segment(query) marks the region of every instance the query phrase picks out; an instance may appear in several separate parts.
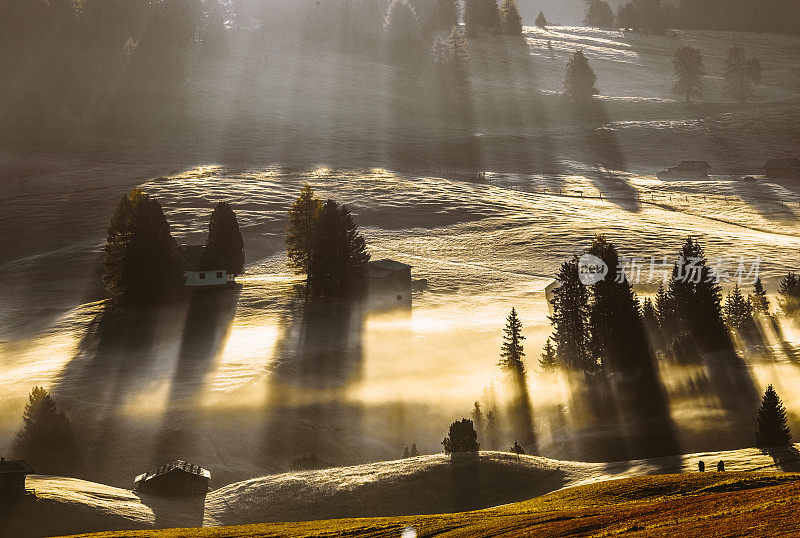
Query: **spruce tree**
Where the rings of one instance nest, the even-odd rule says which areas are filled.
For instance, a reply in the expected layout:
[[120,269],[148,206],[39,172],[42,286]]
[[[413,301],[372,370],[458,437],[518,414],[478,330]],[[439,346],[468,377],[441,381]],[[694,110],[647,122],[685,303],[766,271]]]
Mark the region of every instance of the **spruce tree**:
[[604,366],[609,365],[615,370],[645,367],[650,363],[650,350],[640,315],[638,301],[621,267],[616,247],[603,236],[598,234],[588,252],[604,261],[610,271],[607,277],[592,286],[590,308],[591,338],[591,348],[596,357],[601,360]]
[[557,358],[562,365],[568,368],[586,372],[593,371],[596,366],[589,353],[589,327],[588,323],[589,309],[589,293],[586,287],[580,282],[578,270],[578,259],[563,263],[557,275],[560,286],[553,291],[553,297],[552,301],[553,313],[550,319],[554,329],[552,338],[555,345]]
[[543,29],[547,27],[548,23],[544,14],[542,11],[540,11],[535,21],[535,26]]
[[514,36],[519,36],[522,32],[522,19],[519,12],[516,0],[503,0],[500,9],[500,17],[502,30],[505,35]]
[[660,341],[661,333],[658,312],[652,299],[647,296],[642,303],[641,315],[644,325],[650,336]]
[[512,309],[507,319],[501,350],[501,358],[498,365],[505,370],[511,372],[518,377],[523,379],[527,376],[524,364],[522,360],[525,354],[522,342],[525,338],[522,332],[522,325],[514,307]]
[[721,289],[714,273],[707,263],[703,250],[697,241],[689,237],[681,250],[678,262],[673,266],[673,276],[669,286],[669,293],[674,297],[676,310],[681,328],[689,331],[703,350],[717,350],[730,349],[731,344],[723,318]]
[[753,309],[749,301],[745,298],[737,284],[735,284],[734,288],[727,296],[723,309],[725,322],[732,329],[739,332],[743,335],[748,335],[754,330]]
[[47,391],[41,387],[34,387],[29,396],[29,400],[25,407],[23,415],[23,427],[17,434],[14,449],[16,455],[27,460],[39,474],[69,474],[80,468],[80,455],[70,422],[63,412],[58,409],[55,402]]
[[670,341],[677,336],[680,331],[676,302],[674,296],[661,284],[656,294],[655,307],[658,319],[658,324],[663,337],[666,341]]
[[227,265],[226,269],[229,274],[236,276],[243,272],[245,259],[245,250],[244,243],[236,216],[230,205],[226,202],[219,202],[213,211],[210,219],[208,237],[206,242],[207,246],[216,250],[226,259]]
[[452,79],[455,83],[461,84],[467,81],[467,67],[468,57],[466,40],[459,27],[455,24],[451,29],[450,34],[444,39],[437,37],[434,43],[434,56],[440,73]]
[[499,8],[496,0],[481,0],[482,4],[482,11],[483,13],[482,17],[483,21],[482,25],[488,28],[501,28],[501,21]]
[[691,46],[685,46],[676,50],[673,60],[673,67],[677,80],[672,90],[676,94],[684,96],[687,103],[691,101],[691,96],[698,96],[702,95],[702,78],[704,74],[704,69],[702,60],[702,56],[699,50]]
[[759,276],[754,283],[754,290],[750,301],[753,307],[754,312],[758,315],[766,316],[770,316],[770,302],[761,280]]
[[781,400],[771,384],[767,388],[763,396],[761,405],[757,413],[755,435],[756,445],[763,448],[785,446],[791,444],[792,439],[792,435],[788,425],[788,420],[786,410],[782,404]]
[[479,403],[478,401],[474,401],[474,407],[472,413],[472,418],[476,431],[479,432],[483,430],[484,417]]
[[160,301],[169,290],[180,285],[183,281],[176,259],[176,244],[169,231],[169,226],[160,204],[139,189],[134,189],[120,201],[111,219],[103,252],[102,268],[103,274],[102,278],[108,297],[118,306],[154,303]]
[[575,50],[567,65],[565,77],[563,84],[564,88],[563,95],[572,101],[578,103],[584,103],[591,100],[594,95],[599,94],[595,84],[597,78],[582,50]]
[[420,453],[417,447],[416,443],[412,443],[410,455],[410,457],[416,457],[420,455]]
[[388,9],[385,21],[386,42],[390,60],[407,62],[412,61],[416,58],[420,48],[420,30],[419,19],[415,10],[408,0],[392,0]]
[[446,454],[451,454],[461,452],[477,452],[480,446],[477,440],[477,433],[471,420],[465,418],[452,423],[449,428],[448,436],[443,439],[442,444]]
[[346,207],[340,206],[333,200],[328,200],[323,206],[313,223],[312,237],[308,277],[308,283],[312,293],[326,295],[338,295],[360,291],[363,287],[363,281],[366,276],[367,268],[370,257],[366,250],[365,242]]
[[744,102],[752,96],[752,84],[748,72],[748,68],[743,49],[737,46],[730,48],[725,63],[724,81],[725,83],[723,96]]
[[794,320],[800,319],[800,278],[793,272],[789,272],[780,282],[778,294],[779,294],[778,301],[780,307],[785,317]]
[[615,23],[615,16],[609,4],[606,0],[586,0],[583,24],[587,26],[599,28],[612,28]]
[[553,371],[558,365],[558,361],[556,351],[551,338],[548,337],[544,346],[539,363],[543,371]]
[[499,428],[497,417],[494,410],[489,410],[486,415],[485,439],[488,444],[489,449],[495,450],[498,446]]
[[305,185],[288,212],[289,223],[284,240],[286,244],[290,267],[298,274],[308,274],[314,223],[322,207],[322,203],[315,195],[310,185]]

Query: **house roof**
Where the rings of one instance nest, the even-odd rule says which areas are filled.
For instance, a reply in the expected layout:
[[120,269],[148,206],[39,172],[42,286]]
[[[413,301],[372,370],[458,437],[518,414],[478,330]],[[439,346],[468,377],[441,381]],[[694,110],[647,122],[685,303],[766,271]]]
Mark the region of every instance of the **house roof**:
[[370,261],[369,264],[369,272],[374,275],[380,276],[394,272],[408,270],[413,266],[389,259],[380,259],[382,260]]
[[684,169],[697,169],[710,168],[710,165],[705,161],[681,161],[677,168]]
[[772,158],[767,161],[764,168],[795,168],[800,167],[800,159],[796,158]]
[[210,471],[182,460],[175,460],[177,461],[164,465],[163,465],[158,468],[139,475],[135,478],[134,483],[137,483],[145,481],[176,471],[191,474],[210,479],[211,475]]
[[2,459],[0,462],[0,474],[35,474],[35,472],[29,464],[24,460],[8,460]]
[[180,245],[177,250],[177,254],[185,271],[211,271],[224,269],[227,265],[225,258],[215,249],[204,245]]

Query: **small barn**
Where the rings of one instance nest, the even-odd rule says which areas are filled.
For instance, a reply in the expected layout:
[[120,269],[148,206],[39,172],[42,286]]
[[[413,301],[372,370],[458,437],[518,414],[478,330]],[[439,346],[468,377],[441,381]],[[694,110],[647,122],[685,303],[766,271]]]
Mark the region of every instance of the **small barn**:
[[368,267],[368,279],[370,291],[401,291],[410,290],[412,282],[411,277],[411,270],[412,266],[389,259],[383,259],[375,261],[370,261]]
[[796,158],[774,158],[769,160],[765,163],[764,168],[765,176],[769,179],[800,179],[800,159]]
[[705,161],[682,161],[678,166],[669,168],[658,172],[657,177],[660,179],[708,179],[711,168],[709,164]]
[[210,471],[182,460],[178,460],[138,476],[134,479],[134,492],[164,496],[205,495],[209,491]]
[[182,245],[178,247],[177,252],[182,267],[186,287],[218,286],[227,284],[228,278],[226,269],[227,265],[225,258],[214,249],[203,245]]
[[0,496],[5,497],[20,495],[24,494],[27,475],[36,473],[25,460],[7,460],[4,458],[0,458]]

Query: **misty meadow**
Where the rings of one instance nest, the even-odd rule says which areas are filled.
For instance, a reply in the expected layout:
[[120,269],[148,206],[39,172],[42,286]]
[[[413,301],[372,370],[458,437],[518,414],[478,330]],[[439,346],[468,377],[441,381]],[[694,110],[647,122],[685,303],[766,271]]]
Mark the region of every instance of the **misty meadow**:
[[169,536],[444,535],[495,536],[582,534],[792,535],[800,483],[800,391],[800,6],[785,0],[0,0],[0,457],[0,536],[38,537],[109,531],[119,536]]

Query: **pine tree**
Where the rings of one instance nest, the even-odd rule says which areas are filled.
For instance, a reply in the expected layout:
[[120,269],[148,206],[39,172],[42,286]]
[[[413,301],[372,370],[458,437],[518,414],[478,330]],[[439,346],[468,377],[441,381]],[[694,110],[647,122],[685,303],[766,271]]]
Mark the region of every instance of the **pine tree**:
[[27,460],[40,474],[70,474],[80,467],[80,456],[71,424],[63,412],[59,411],[55,402],[47,391],[41,387],[34,387],[29,396],[29,400],[23,412],[23,427],[17,434],[14,449],[16,455]]
[[410,455],[410,457],[416,457],[420,455],[420,453],[417,447],[416,443],[412,443]]
[[753,316],[753,308],[751,304],[743,295],[737,284],[735,284],[734,289],[727,295],[724,307],[724,319],[729,328],[737,332],[747,339],[755,337],[758,331]]
[[522,360],[525,354],[522,342],[525,338],[522,332],[522,325],[514,307],[512,309],[507,319],[501,350],[501,358],[498,364],[503,369],[511,372],[524,380],[526,374],[525,366]]
[[562,365],[568,368],[588,372],[594,370],[596,366],[590,356],[588,345],[589,341],[589,328],[588,324],[589,308],[589,292],[579,279],[577,257],[562,265],[557,276],[560,286],[553,291],[553,315],[549,318],[554,328],[554,332],[552,338],[555,344],[557,358]]
[[642,304],[641,315],[644,325],[650,336],[660,340],[661,334],[658,312],[652,299],[648,297],[644,299]]
[[410,457],[410,453],[409,448],[408,446],[405,446],[403,456],[404,459]]
[[168,224],[160,204],[139,189],[134,189],[119,202],[109,225],[102,264],[103,272],[102,278],[108,297],[118,306],[155,303],[162,299],[169,290],[178,286],[183,282],[176,260],[176,244],[170,233]]
[[577,50],[573,54],[567,65],[565,78],[563,83],[564,89],[563,95],[572,101],[578,103],[590,101],[594,95],[599,94],[595,84],[597,78],[582,50]]
[[543,371],[553,371],[558,365],[558,361],[556,351],[551,338],[548,338],[542,352],[539,364]]
[[691,46],[686,46],[676,50],[673,60],[673,66],[677,80],[673,88],[674,93],[684,96],[687,103],[691,101],[691,96],[698,96],[702,95],[702,78],[704,74],[704,69],[702,60],[702,56],[699,50]]
[[298,274],[308,274],[314,222],[322,208],[322,202],[315,195],[310,185],[305,185],[301,191],[299,196],[288,211],[289,223],[284,240],[287,247],[289,262],[289,266]]
[[596,357],[602,360],[603,366],[608,365],[617,370],[645,367],[650,363],[650,350],[639,311],[639,305],[632,288],[621,268],[616,247],[603,236],[598,234],[588,252],[604,261],[609,268],[609,276],[593,285],[591,290],[590,317],[592,342],[591,348]]
[[756,445],[760,447],[777,447],[791,444],[792,435],[787,423],[788,422],[786,410],[782,404],[781,400],[771,384],[767,388],[762,398],[761,406],[757,413],[755,435]]
[[499,427],[496,415],[494,410],[488,411],[486,416],[485,439],[487,442],[490,449],[494,450],[498,445]]
[[490,28],[501,28],[501,23],[500,14],[497,2],[497,0],[479,0],[482,2],[483,22],[483,26]]
[[524,455],[525,451],[523,447],[515,440],[514,444],[513,445],[510,449],[511,452],[517,454],[518,456],[520,455]]
[[800,278],[793,272],[789,272],[781,281],[779,288],[779,296],[778,300],[780,308],[785,316],[790,319],[797,319],[800,312]]
[[367,267],[370,257],[366,250],[366,245],[346,207],[340,206],[333,200],[328,200],[323,206],[313,223],[312,237],[308,277],[308,284],[313,293],[325,295],[339,295],[362,290],[363,280],[366,276]]
[[606,0],[586,0],[586,5],[584,14],[583,25],[598,28],[612,28],[615,23],[615,16],[609,4]]
[[516,36],[520,35],[522,32],[522,19],[519,12],[516,0],[503,0],[500,9],[500,17],[502,30],[505,35]]
[[535,21],[535,26],[543,29],[547,27],[548,26],[548,22],[543,12],[541,11],[540,11]]
[[450,427],[448,436],[441,443],[443,446],[446,454],[451,454],[459,452],[478,452],[480,444],[477,441],[477,433],[471,420],[465,418],[461,420],[453,422]]
[[212,213],[210,220],[208,237],[206,242],[207,246],[216,250],[226,259],[227,265],[226,269],[229,274],[237,276],[243,272],[245,259],[245,250],[244,243],[236,216],[230,205],[226,202],[219,202]]
[[737,46],[730,48],[725,64],[725,71],[724,76],[725,84],[723,96],[744,102],[752,96],[752,86],[743,49]]
[[658,325],[663,336],[666,341],[671,341],[680,332],[676,301],[674,297],[669,291],[665,290],[663,284],[661,284],[656,295],[655,307],[658,318]]
[[768,316],[770,315],[770,302],[761,280],[759,276],[754,283],[754,291],[750,301],[753,306],[754,312],[759,315]]
[[467,79],[467,64],[468,60],[467,47],[467,42],[459,27],[454,25],[446,39],[437,37],[434,43],[434,57],[441,73],[450,77],[458,84],[464,83]]
[[478,401],[474,401],[474,407],[472,413],[472,418],[476,431],[479,432],[483,430],[484,417],[479,403]]
[[687,330],[691,333],[702,349],[709,350],[730,349],[731,344],[722,314],[722,296],[720,286],[713,271],[709,268],[703,250],[698,243],[690,236],[682,248],[678,261],[673,268],[673,277],[669,285],[669,293],[675,300],[676,313],[682,329]]

